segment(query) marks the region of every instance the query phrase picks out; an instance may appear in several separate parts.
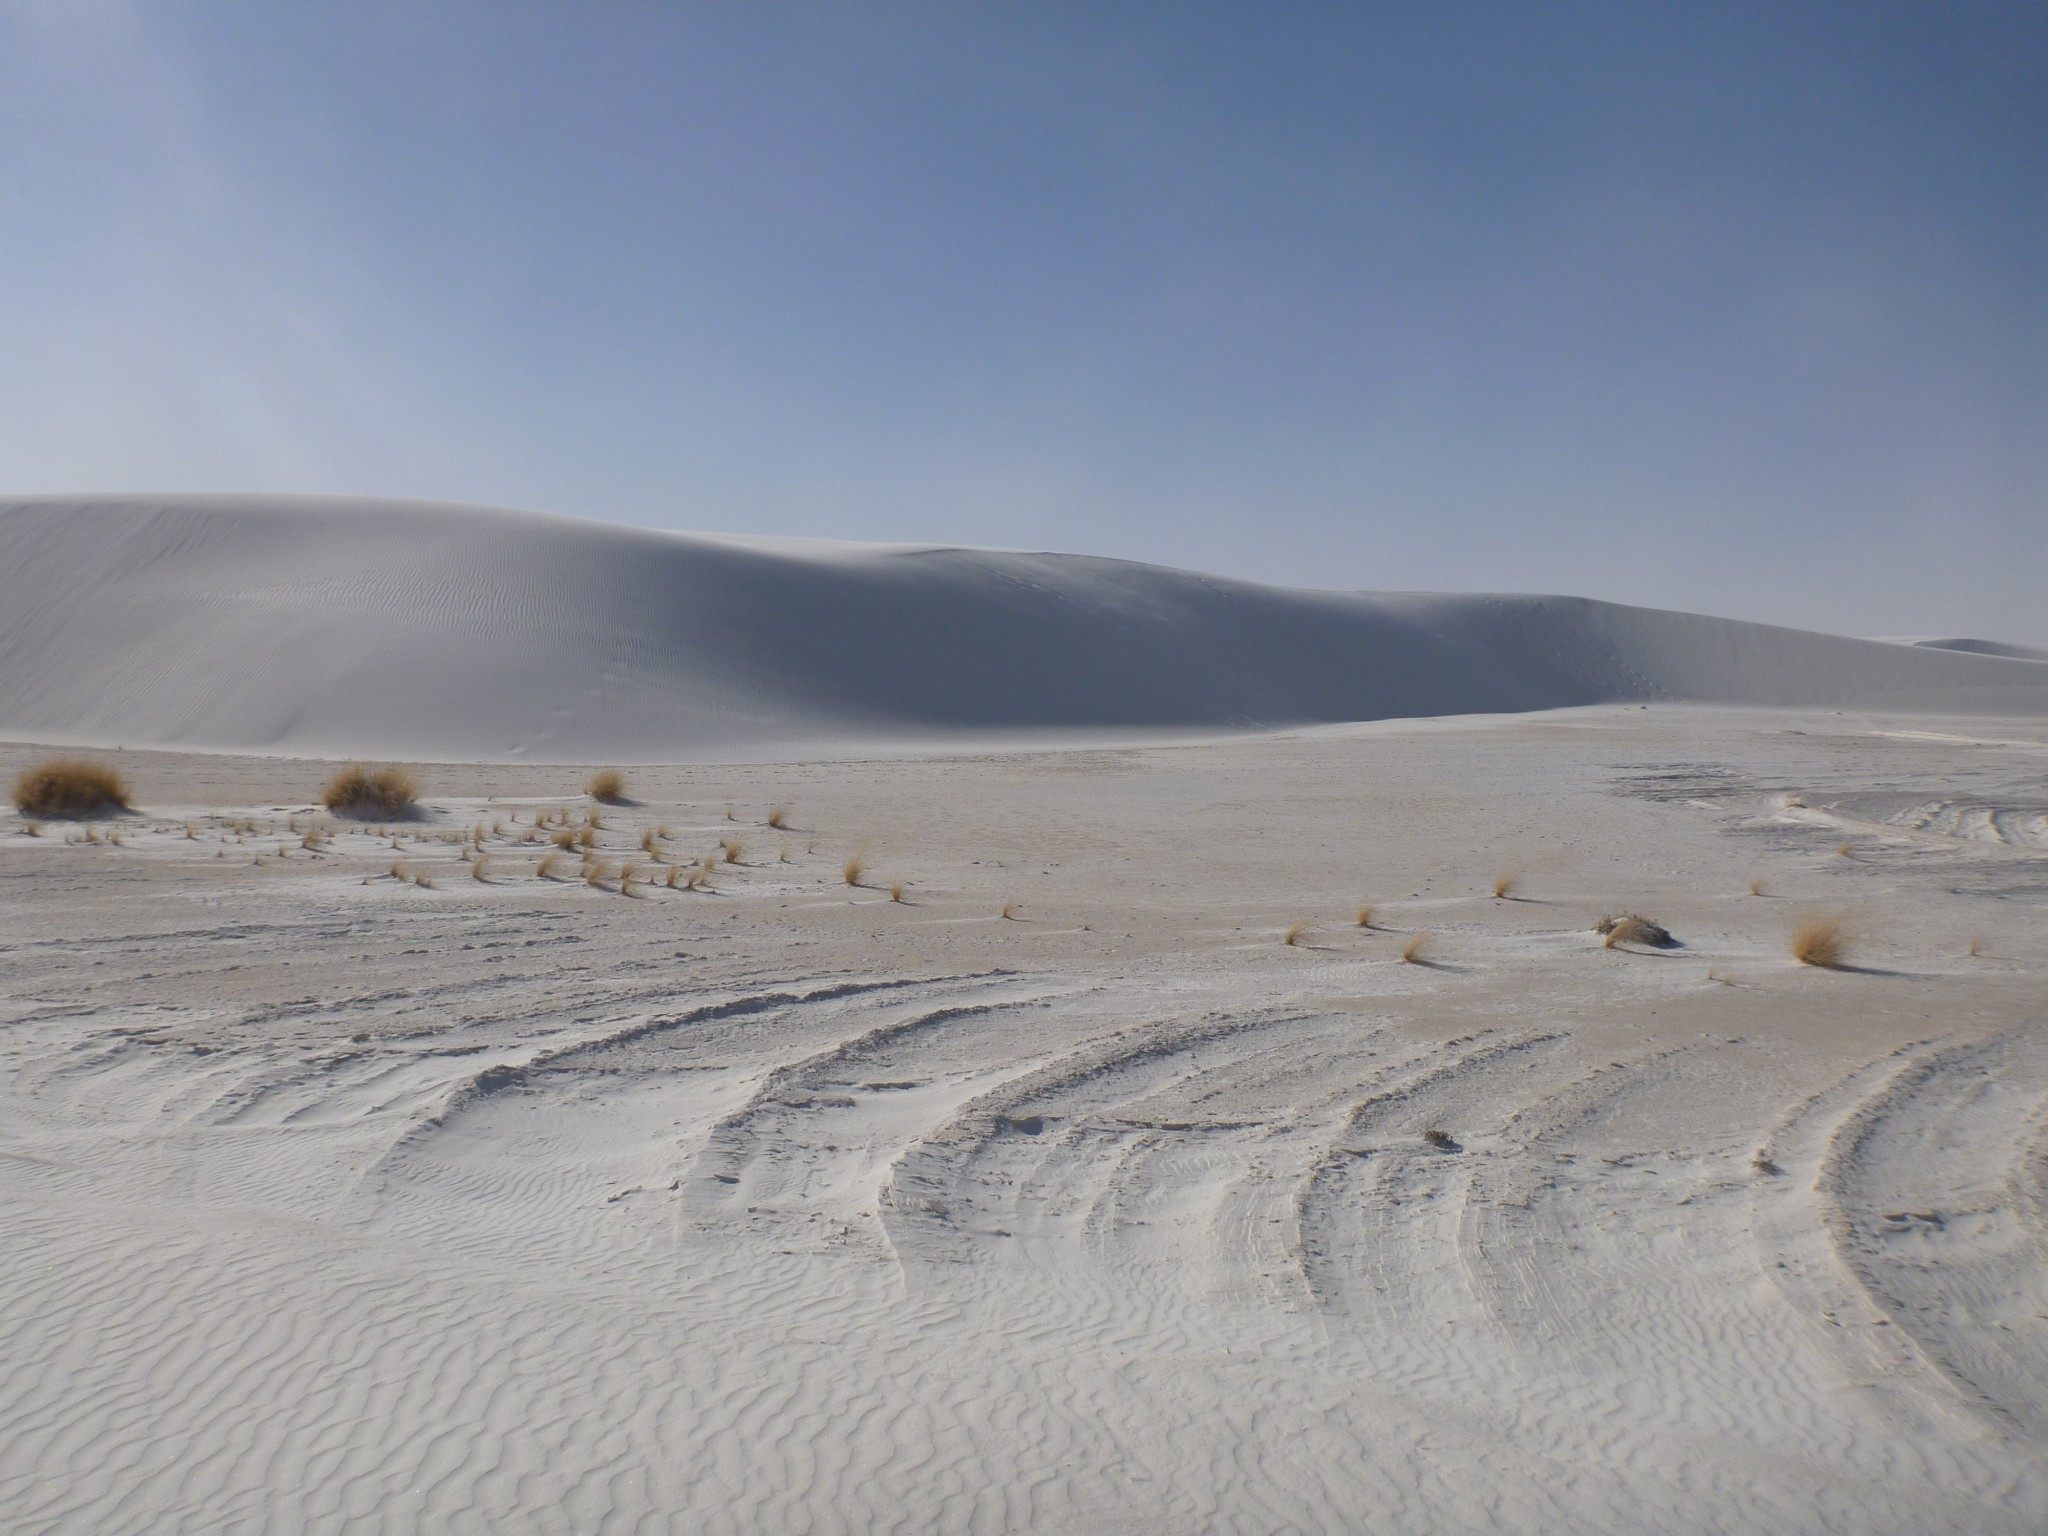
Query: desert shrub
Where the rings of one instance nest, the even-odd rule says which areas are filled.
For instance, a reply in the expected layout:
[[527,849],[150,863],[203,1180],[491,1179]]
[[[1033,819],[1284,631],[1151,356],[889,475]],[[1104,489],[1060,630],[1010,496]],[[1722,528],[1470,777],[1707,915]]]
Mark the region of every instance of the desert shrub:
[[369,819],[374,816],[393,818],[408,815],[416,806],[418,786],[412,774],[400,767],[371,768],[361,764],[352,764],[332,775],[323,792],[322,802],[330,812],[358,819]]
[[592,774],[586,784],[586,791],[590,798],[604,803],[619,803],[626,797],[627,782],[623,773],[616,769],[603,769]]
[[1792,956],[1800,964],[1825,969],[1841,969],[1847,966],[1850,936],[1846,922],[1838,916],[1818,914],[1801,920],[1793,929],[1789,943]]
[[24,817],[78,817],[107,811],[131,809],[128,786],[118,772],[104,764],[81,758],[51,759],[22,771],[15,780],[12,793],[15,806]]

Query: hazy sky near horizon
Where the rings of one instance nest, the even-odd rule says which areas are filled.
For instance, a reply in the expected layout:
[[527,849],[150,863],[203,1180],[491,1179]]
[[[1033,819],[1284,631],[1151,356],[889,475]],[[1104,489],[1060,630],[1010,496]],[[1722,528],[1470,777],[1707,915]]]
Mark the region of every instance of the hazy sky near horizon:
[[1869,634],[1967,633],[2048,642],[2048,6],[2014,5],[872,5],[0,3],[0,493],[140,489],[335,492],[500,503],[673,528],[1073,549],[1328,588],[1555,590]]

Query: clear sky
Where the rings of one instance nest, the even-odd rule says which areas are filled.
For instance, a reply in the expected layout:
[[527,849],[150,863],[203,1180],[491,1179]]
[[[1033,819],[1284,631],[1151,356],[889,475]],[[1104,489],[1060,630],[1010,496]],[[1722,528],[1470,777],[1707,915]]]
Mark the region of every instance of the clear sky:
[[1931,4],[949,4],[110,3],[0,0],[0,491],[279,489],[485,501],[677,528],[1078,549],[1319,587],[1558,590],[1864,633],[1971,633],[2048,644],[2048,5]]

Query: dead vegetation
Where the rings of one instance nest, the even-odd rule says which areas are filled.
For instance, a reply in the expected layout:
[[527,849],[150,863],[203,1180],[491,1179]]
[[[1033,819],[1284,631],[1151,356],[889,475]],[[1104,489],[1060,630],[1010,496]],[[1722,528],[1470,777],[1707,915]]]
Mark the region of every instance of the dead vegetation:
[[1668,929],[1653,920],[1634,913],[1624,913],[1616,915],[1603,915],[1592,930],[1603,936],[1603,946],[1611,949],[1627,945],[1664,949],[1675,947],[1677,942]]
[[1432,937],[1426,929],[1412,935],[1403,946],[1400,956],[1402,962],[1410,964],[1428,964],[1434,947]]
[[847,858],[842,866],[842,877],[845,884],[850,887],[861,888],[867,869],[867,861],[864,853],[856,852]]
[[1371,929],[1374,925],[1373,920],[1376,914],[1375,906],[1369,902],[1358,904],[1355,915],[1355,926],[1364,929]]
[[1492,893],[1495,899],[1510,899],[1523,882],[1525,871],[1518,866],[1504,869],[1496,875],[1492,888]]
[[1292,947],[1300,946],[1313,933],[1313,924],[1303,919],[1292,924],[1283,933],[1283,944]]
[[12,789],[13,802],[23,817],[72,818],[131,809],[129,789],[121,775],[110,766],[83,758],[57,758],[33,766],[18,774]]
[[410,815],[417,805],[418,784],[411,772],[399,767],[372,768],[362,764],[352,764],[338,771],[328,782],[323,792],[322,803],[331,813],[365,821],[374,817],[401,818]]
[[776,830],[784,830],[788,827],[789,807],[783,804],[778,804],[771,807],[766,817],[766,826]]
[[1461,1150],[1459,1142],[1449,1132],[1440,1128],[1433,1127],[1422,1131],[1422,1137],[1425,1142],[1437,1150],[1453,1152]]
[[907,887],[904,882],[899,880],[891,883],[889,890],[889,897],[891,902],[900,904],[905,902],[907,897]]
[[1851,937],[1846,919],[1834,914],[1813,914],[1799,921],[1792,931],[1789,942],[1790,953],[1799,964],[1823,969],[1838,970],[1847,967]]
[[592,774],[586,783],[586,793],[592,799],[601,803],[614,804],[622,803],[626,799],[627,783],[624,773],[616,769],[602,769]]
[[1013,901],[1005,901],[1002,905],[999,915],[1002,920],[1020,920],[1018,913],[1018,904]]
[[1751,880],[1748,885],[1748,894],[1753,897],[1764,897],[1767,893],[1766,882],[1760,876]]

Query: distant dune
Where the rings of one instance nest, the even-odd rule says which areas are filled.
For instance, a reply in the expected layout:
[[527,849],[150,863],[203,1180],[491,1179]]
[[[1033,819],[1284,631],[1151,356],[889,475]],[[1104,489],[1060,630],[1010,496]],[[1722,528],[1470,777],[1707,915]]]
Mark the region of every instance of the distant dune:
[[1969,637],[1938,637],[1934,638],[1917,638],[1907,642],[1920,647],[2048,663],[2048,650],[2003,642]]
[[0,502],[0,737],[304,753],[582,761],[783,752],[821,744],[1109,728],[1216,730],[1658,700],[2048,714],[2048,667],[1967,641],[1905,646],[1556,596],[1350,593],[1292,590],[1101,558],[964,549],[748,540],[662,533],[508,510],[368,500],[167,495],[21,498]]

